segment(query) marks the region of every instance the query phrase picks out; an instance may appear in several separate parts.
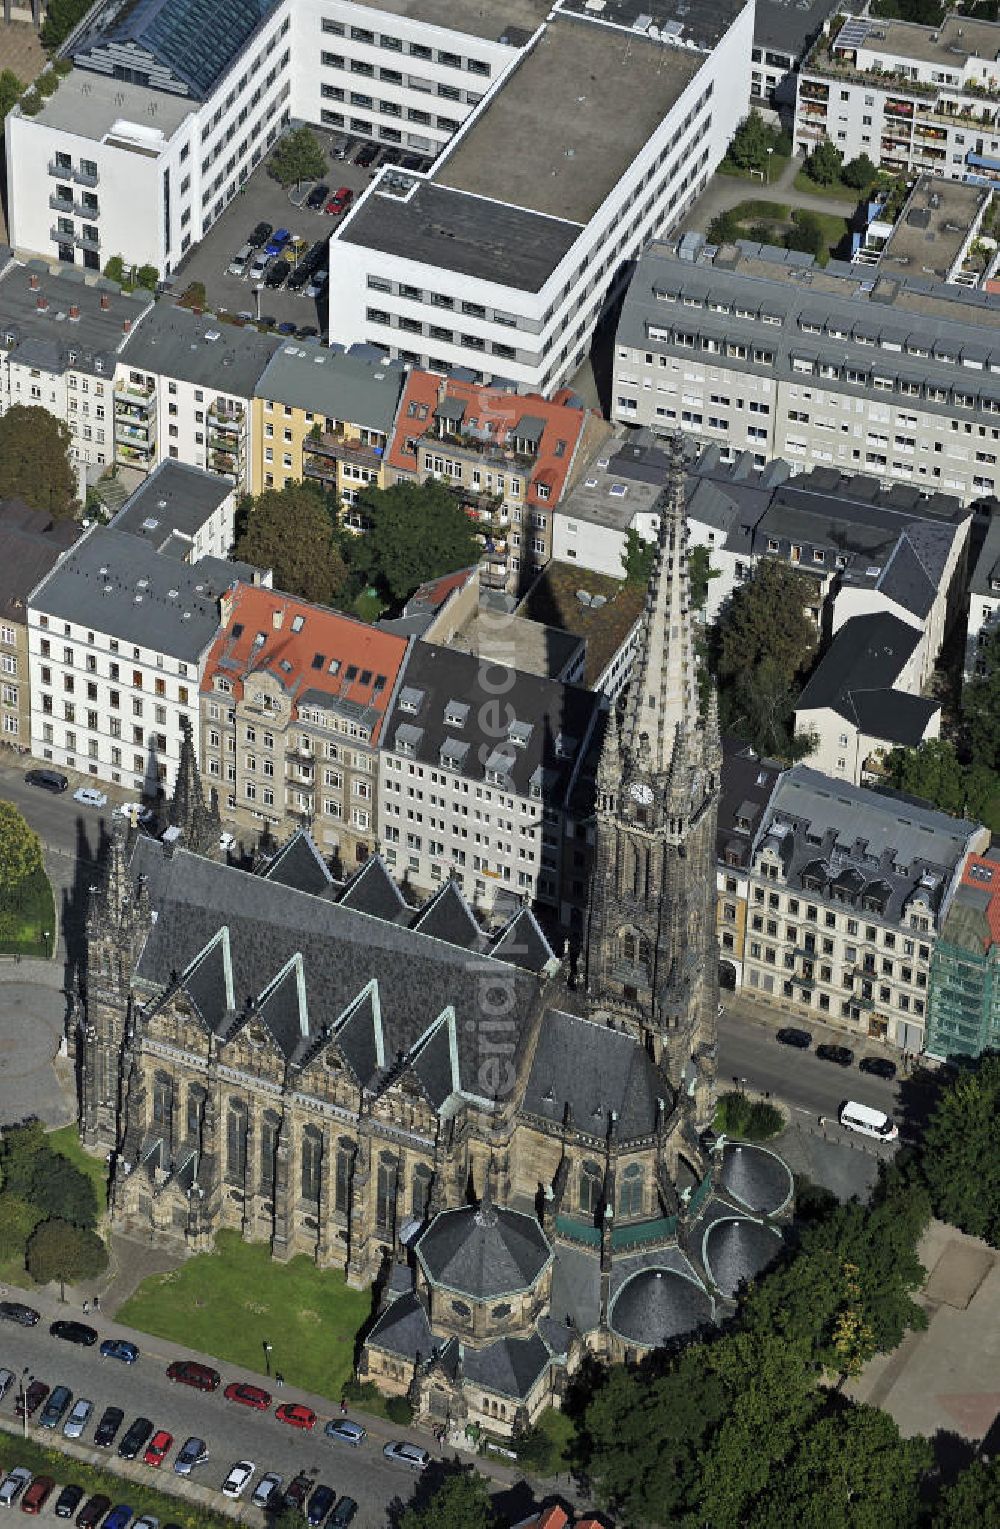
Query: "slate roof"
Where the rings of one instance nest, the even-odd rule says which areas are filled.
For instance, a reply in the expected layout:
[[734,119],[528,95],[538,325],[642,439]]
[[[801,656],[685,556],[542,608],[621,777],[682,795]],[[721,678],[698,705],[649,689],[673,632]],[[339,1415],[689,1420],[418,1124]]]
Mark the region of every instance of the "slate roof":
[[639,1272],[623,1285],[611,1306],[609,1321],[611,1328],[628,1342],[640,1347],[653,1348],[693,1332],[713,1320],[713,1301],[700,1285],[681,1275],[656,1268],[650,1268]]
[[82,533],[76,521],[54,518],[47,512],[35,510],[18,499],[0,501],[0,614],[22,625],[26,623],[27,596]]
[[485,1203],[477,1209],[466,1207],[440,1213],[416,1244],[416,1254],[430,1283],[480,1301],[516,1294],[533,1288],[552,1258],[552,1250],[535,1217]]
[[135,71],[147,73],[148,83],[163,90],[205,99],[278,0],[123,0],[96,12],[92,26],[81,34],[71,52],[76,65],[127,80],[135,77]]
[[793,1192],[792,1174],[780,1157],[764,1148],[746,1143],[727,1142],[723,1150],[723,1159],[718,1178],[719,1185],[746,1207],[757,1214],[769,1215],[780,1211],[788,1202]]
[[486,943],[485,937],[457,881],[450,877],[432,896],[412,921],[410,927],[420,932],[438,937],[468,949],[481,949]]
[[482,1349],[476,1349],[469,1345],[464,1346],[462,1357],[463,1374],[465,1379],[487,1390],[518,1399],[527,1396],[536,1382],[551,1363],[551,1355],[542,1337],[536,1332],[528,1338],[505,1338]]
[[782,1246],[782,1235],[774,1228],[746,1218],[729,1218],[716,1220],[704,1235],[703,1258],[706,1270],[713,1283],[725,1297],[734,1298],[742,1284],[756,1278],[777,1256]]
[[391,432],[406,374],[402,362],[382,359],[376,361],[358,355],[286,341],[274,354],[260,377],[256,390],[257,397],[307,411],[318,416],[380,432],[386,436]]
[[262,372],[281,341],[281,337],[261,333],[255,328],[223,322],[213,314],[196,314],[162,299],[127,339],[120,356],[120,364],[215,390],[225,396],[251,399]]
[[795,706],[796,712],[830,708],[866,735],[904,746],[919,744],[940,703],[896,688],[896,682],[921,640],[921,632],[890,613],[882,611],[852,618],[840,628],[799,696]]
[[[131,875],[145,877],[155,918],[135,970],[138,987],[155,1004],[224,928],[214,959],[218,974],[229,970],[235,1013],[224,1010],[225,984],[220,974],[199,993],[198,1006],[208,1027],[230,1040],[249,1019],[248,1001],[261,1002],[260,1019],[285,1058],[302,1066],[326,1044],[335,1045],[368,1088],[379,1088],[385,1069],[371,1061],[380,1051],[388,1068],[406,1057],[433,1104],[440,1104],[457,1090],[482,1098],[477,1027],[465,1021],[481,1012],[483,980],[491,970],[491,957],[483,952],[471,959],[467,951],[355,909],[177,849],[170,855],[159,841],[141,837],[132,850]],[[515,1068],[536,1013],[540,986],[535,976],[498,961],[495,966],[509,1004]]]
[[657,1071],[647,1053],[629,1037],[604,1025],[556,1010],[549,1010],[544,1016],[521,1108],[554,1124],[562,1124],[568,1105],[577,1129],[604,1137],[613,1111],[617,1114],[617,1135],[620,1142],[647,1137],[655,1129],[660,1098],[669,1111],[674,1099],[668,1083]]
[[491,955],[531,971],[539,971],[554,960],[554,953],[529,906],[524,906],[516,912],[498,934],[491,947]]
[[194,538],[206,522],[233,492],[233,485],[221,476],[179,461],[168,460],[159,464],[131,495],[111,522],[115,529],[139,536],[159,550],[173,533],[185,539]]
[[387,921],[395,920],[408,906],[398,885],[392,877],[380,855],[370,857],[347,882],[338,900],[342,906]]
[[101,278],[88,282],[82,269],[52,267],[39,259],[22,264],[12,259],[0,269],[0,349],[21,362],[58,374],[70,369],[106,377],[109,395],[117,358],[155,309],[148,292],[126,293],[110,281]]
[[716,848],[718,860],[731,868],[749,866],[754,839],[764,819],[770,800],[784,767],[776,761],[759,757],[748,743],[731,735],[724,735],[721,786],[717,825]]
[[333,877],[307,831],[299,830],[280,848],[261,873],[266,879],[294,889],[321,896],[335,885]]
[[587,1332],[597,1327],[600,1317],[600,1265],[593,1249],[558,1240],[555,1247],[549,1309],[555,1321],[564,1322],[568,1316],[581,1332]]
[[414,1292],[399,1295],[379,1316],[366,1338],[366,1343],[413,1360],[419,1355],[423,1359],[429,1359],[435,1344],[425,1309]]

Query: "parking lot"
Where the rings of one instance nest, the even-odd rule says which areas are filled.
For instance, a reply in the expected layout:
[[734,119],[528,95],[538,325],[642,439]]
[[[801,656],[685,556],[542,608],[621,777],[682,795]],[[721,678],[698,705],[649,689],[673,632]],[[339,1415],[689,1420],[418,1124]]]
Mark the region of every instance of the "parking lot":
[[[257,315],[253,281],[228,274],[227,268],[237,251],[247,242],[257,223],[265,222],[305,241],[308,247],[331,236],[339,219],[308,208],[304,202],[315,182],[287,189],[271,178],[264,162],[173,276],[173,288],[179,296],[193,281],[203,283],[209,310]],[[266,287],[260,293],[260,316],[275,322],[315,327],[320,334],[326,334],[328,305],[325,294],[316,300],[282,287],[276,290]],[[347,160],[333,159],[331,150],[342,134],[317,130],[316,136],[328,158],[329,168],[321,182],[329,187],[329,198],[344,186],[357,198],[368,185],[373,171],[382,160],[382,152],[370,170],[352,162],[363,141],[354,139]]]

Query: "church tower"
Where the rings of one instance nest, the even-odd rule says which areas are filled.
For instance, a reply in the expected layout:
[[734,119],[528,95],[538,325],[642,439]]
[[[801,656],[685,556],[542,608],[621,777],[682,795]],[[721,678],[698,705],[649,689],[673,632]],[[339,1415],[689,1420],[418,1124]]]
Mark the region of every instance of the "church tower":
[[718,1000],[718,963],[715,929],[715,839],[722,755],[714,690],[704,718],[700,717],[690,601],[684,462],[680,437],[673,438],[669,478],[653,507],[659,518],[657,544],[622,724],[612,707],[599,764],[596,786],[596,842],[587,937],[586,976],[590,1014],[610,1017],[645,1040],[678,1089],[692,1092],[699,1124],[708,1123],[714,1107]]

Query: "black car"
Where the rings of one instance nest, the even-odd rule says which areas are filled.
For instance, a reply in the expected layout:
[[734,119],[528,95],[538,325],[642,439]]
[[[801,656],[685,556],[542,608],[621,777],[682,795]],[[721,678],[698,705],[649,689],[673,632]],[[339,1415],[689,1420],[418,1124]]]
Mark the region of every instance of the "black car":
[[38,1311],[23,1303],[15,1301],[0,1301],[0,1319],[10,1321],[25,1327],[32,1327],[40,1321],[40,1315]]
[[300,1471],[288,1484],[284,1491],[282,1502],[283,1507],[302,1511],[311,1488],[313,1484],[312,1479],[308,1474]]
[[848,1047],[827,1043],[823,1043],[816,1048],[816,1056],[842,1067],[848,1067],[852,1065],[854,1060],[854,1053]]
[[859,1064],[859,1071],[888,1080],[892,1080],[896,1077],[897,1071],[896,1064],[886,1058],[876,1057],[863,1057]]
[[263,247],[273,232],[273,226],[266,222],[261,221],[257,224],[252,232],[248,237],[247,241],[252,247],[257,248]]
[[287,287],[289,291],[300,291],[311,281],[312,271],[306,264],[305,257],[288,278]]
[[356,155],[354,160],[355,164],[361,167],[367,167],[371,165],[376,158],[379,152],[378,146],[370,142],[366,142]]
[[124,1412],[121,1408],[112,1405],[105,1408],[96,1428],[93,1442],[99,1447],[107,1448],[112,1444],[124,1419]]
[[144,1448],[154,1430],[153,1422],[145,1417],[139,1417],[129,1426],[118,1447],[118,1454],[122,1459],[131,1460],[135,1459]]
[[318,338],[318,329],[314,326],[300,326],[296,332],[297,339],[307,339]]
[[106,1495],[98,1493],[88,1499],[79,1512],[75,1523],[82,1529],[95,1529],[98,1524],[111,1507],[111,1499]]
[[287,260],[279,259],[272,263],[265,277],[265,285],[270,288],[278,288],[282,286],[291,272],[291,265]]
[[53,793],[61,793],[67,790],[69,782],[66,776],[56,771],[44,769],[37,769],[26,772],[25,779],[27,783]]
[[785,1027],[777,1031],[777,1040],[783,1044],[799,1049],[807,1049],[811,1046],[812,1038],[810,1033],[802,1029],[794,1027]]
[[337,1495],[334,1489],[324,1484],[318,1484],[309,1499],[306,1517],[307,1523],[315,1529],[323,1524],[328,1514],[335,1503]]
[[55,1515],[60,1518],[71,1518],[84,1497],[84,1489],[77,1484],[70,1484],[63,1488],[55,1503],[54,1508]]
[[321,210],[330,194],[330,189],[328,185],[321,183],[315,186],[306,198],[305,206],[311,210]]
[[354,1499],[348,1496],[344,1496],[340,1500],[328,1521],[327,1529],[348,1529],[358,1512],[358,1504]]
[[96,1330],[88,1325],[74,1320],[57,1320],[52,1323],[49,1330],[51,1335],[81,1346],[91,1347],[97,1342],[98,1334]]

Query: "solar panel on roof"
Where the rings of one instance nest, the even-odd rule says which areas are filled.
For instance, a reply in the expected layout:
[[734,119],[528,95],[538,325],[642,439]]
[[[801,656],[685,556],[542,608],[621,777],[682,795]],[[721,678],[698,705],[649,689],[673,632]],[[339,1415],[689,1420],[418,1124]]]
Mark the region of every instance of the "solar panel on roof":
[[871,32],[870,23],[866,20],[858,18],[848,19],[835,39],[834,47],[856,48],[863,46]]

